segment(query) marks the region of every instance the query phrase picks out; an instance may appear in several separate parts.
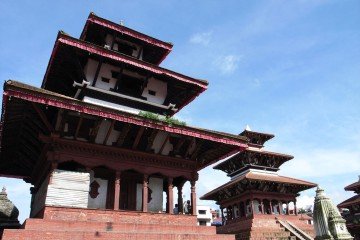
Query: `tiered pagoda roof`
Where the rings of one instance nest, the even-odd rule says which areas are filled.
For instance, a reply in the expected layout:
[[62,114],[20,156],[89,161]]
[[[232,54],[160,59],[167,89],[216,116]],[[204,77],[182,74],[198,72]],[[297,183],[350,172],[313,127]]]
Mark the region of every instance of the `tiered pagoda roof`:
[[344,188],[347,191],[353,191],[359,194],[360,192],[360,176],[358,181],[353,183],[349,185]]
[[227,200],[236,197],[238,194],[246,192],[257,191],[265,193],[287,193],[296,194],[300,191],[306,190],[316,186],[316,184],[309,182],[293,178],[278,175],[277,173],[267,172],[259,170],[251,170],[249,169],[227,183],[215,189],[201,197],[202,200],[216,200],[214,201]]
[[277,193],[281,193],[293,195],[297,195],[301,191],[315,187],[317,184],[293,178],[278,175],[277,172],[282,164],[294,158],[293,156],[285,154],[267,151],[263,149],[265,142],[274,137],[274,135],[270,134],[252,131],[247,127],[239,136],[247,137],[249,140],[249,147],[233,155],[215,166],[214,169],[220,170],[225,172],[232,178],[229,182],[217,188],[201,197],[204,200],[215,200],[218,202],[225,201],[239,197],[239,195],[246,194],[250,192]]
[[344,188],[347,191],[354,191],[357,195],[354,196],[344,201],[339,204],[338,205],[339,208],[348,208],[352,206],[359,205],[360,203],[360,175],[358,181],[353,183],[349,185]]
[[[61,31],[59,32],[41,87],[73,98],[75,94],[81,101],[84,97],[85,90],[87,96],[94,97],[114,103],[118,103],[142,110],[168,115],[173,115],[199,95],[203,91],[207,89],[208,82],[190,77],[158,66],[170,51],[173,45],[148,36],[126,27],[101,18],[91,13],[79,40]],[[166,98],[162,104],[151,103],[144,98],[143,93],[151,77],[167,84],[167,93]],[[109,89],[94,87],[99,78],[100,68],[105,65],[112,68],[111,73],[113,78],[117,79],[116,85]],[[119,89],[118,85],[121,81],[135,85],[137,89],[133,89],[129,92]],[[97,69],[95,73],[87,74],[89,64],[88,58],[97,63],[93,68]],[[77,94],[77,88],[83,90],[82,94]],[[83,84],[84,80],[90,84]]]
[[117,35],[121,35],[122,38],[129,42],[136,43],[142,45],[144,49],[145,55],[144,61],[158,65],[162,62],[171,51],[173,46],[172,43],[162,41],[153,37],[149,36],[127,27],[120,24],[117,24],[106,19],[102,18],[98,16],[93,13],[90,13],[80,37],[81,40],[88,42],[98,43],[98,45],[102,45],[102,38],[108,33]]
[[224,161],[215,166],[214,165],[214,169],[225,171],[229,176],[233,176],[245,170],[250,168],[266,170],[273,171],[278,171],[280,166],[287,161],[293,158],[291,155],[283,154],[273,152],[265,151],[261,149],[256,149],[248,148],[247,150],[238,153],[226,161]]

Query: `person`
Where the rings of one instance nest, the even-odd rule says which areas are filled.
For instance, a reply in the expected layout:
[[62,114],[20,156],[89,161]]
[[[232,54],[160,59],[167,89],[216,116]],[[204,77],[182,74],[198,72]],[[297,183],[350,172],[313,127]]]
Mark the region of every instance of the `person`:
[[175,204],[175,206],[173,210],[173,214],[179,214],[178,204]]
[[191,212],[191,207],[190,200],[187,200],[184,204],[184,213],[186,214],[190,214]]

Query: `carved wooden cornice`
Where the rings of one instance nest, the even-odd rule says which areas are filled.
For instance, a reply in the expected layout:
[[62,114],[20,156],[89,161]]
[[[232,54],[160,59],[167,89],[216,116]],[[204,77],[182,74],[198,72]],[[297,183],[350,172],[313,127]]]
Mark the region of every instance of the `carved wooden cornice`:
[[99,158],[104,159],[104,162],[108,161],[125,162],[132,164],[137,164],[156,167],[162,167],[183,170],[189,171],[193,171],[195,167],[195,162],[183,159],[142,152],[131,150],[111,147],[83,142],[74,141],[53,136],[53,137],[40,136],[40,139],[45,142],[51,144],[54,154],[54,159],[60,153],[65,153],[84,156],[87,157]]

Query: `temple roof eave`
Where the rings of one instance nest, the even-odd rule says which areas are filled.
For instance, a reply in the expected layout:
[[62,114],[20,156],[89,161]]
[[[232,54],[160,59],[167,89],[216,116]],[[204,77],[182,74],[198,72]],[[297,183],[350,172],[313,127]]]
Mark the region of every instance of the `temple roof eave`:
[[4,95],[9,97],[12,96],[24,99],[30,101],[50,105],[57,107],[61,106],[69,109],[93,115],[98,115],[105,118],[130,122],[139,125],[153,127],[170,132],[184,134],[188,134],[192,136],[204,137],[205,139],[241,147],[242,149],[247,148],[247,138],[232,134],[195,127],[176,125],[168,125],[161,122],[138,115],[118,110],[111,109],[106,107],[80,101],[76,99],[56,93],[43,89],[38,88],[12,80],[7,80],[4,85]]
[[353,183],[349,185],[344,188],[346,191],[355,191],[360,189],[360,180],[358,181]]
[[221,191],[225,189],[229,188],[239,183],[246,181],[253,181],[270,182],[268,183],[273,182],[292,185],[301,187],[304,188],[300,191],[315,187],[317,184],[297,179],[278,175],[276,174],[260,174],[254,173],[250,170],[239,176],[234,178],[228,182],[211,191],[199,198],[202,200],[215,200],[215,196]]
[[[32,168],[32,162],[37,161],[42,148],[41,141],[39,142],[38,135],[35,131],[29,132],[27,128],[17,127],[21,124],[25,124],[30,127],[36,126],[38,130],[41,123],[41,132],[46,131],[46,136],[54,131],[54,126],[43,124],[47,121],[40,121],[40,115],[29,115],[29,108],[34,114],[36,109],[40,108],[44,110],[49,109],[57,109],[73,113],[77,116],[86,116],[94,120],[99,119],[105,119],[118,122],[136,128],[150,129],[152,131],[164,131],[178,138],[188,141],[192,139],[197,142],[203,142],[202,152],[204,153],[195,158],[191,155],[191,160],[196,162],[196,167],[192,170],[197,171],[233,153],[247,147],[247,139],[239,136],[193,127],[178,125],[170,125],[163,122],[151,119],[138,115],[80,101],[76,99],[46,90],[34,87],[14,81],[10,80],[4,83],[2,126],[2,147],[6,148],[6,155],[3,151],[0,164],[2,170],[1,174],[17,176],[26,176],[27,172],[22,170]],[[29,137],[19,138],[8,133],[13,130]],[[17,152],[21,145],[22,156],[15,161],[12,155]],[[31,160],[22,163],[23,158],[28,158],[23,153],[31,154]],[[22,112],[25,106],[26,111]],[[38,144],[33,147],[33,143]],[[17,164],[24,165],[18,167]]]
[[346,208],[356,204],[360,204],[360,194],[359,194],[357,195],[356,195],[348,199],[347,199],[336,206],[339,208]]
[[229,163],[233,161],[241,161],[239,158],[242,156],[240,155],[246,152],[252,153],[256,153],[261,155],[272,156],[278,158],[280,161],[281,159],[281,164],[282,164],[294,158],[292,155],[285,154],[268,151],[259,150],[255,150],[250,148],[247,148],[247,149],[241,152],[218,164],[213,167],[215,169],[224,171],[224,170]]
[[[169,42],[165,42],[163,41],[147,35],[122,25],[118,24],[117,24],[106,19],[100,17],[91,12],[88,17],[86,24],[88,24],[90,22],[97,24],[116,31],[122,34],[125,34],[141,40],[152,45],[162,48],[170,52],[173,46],[174,45]],[[85,25],[85,26],[81,34],[80,39],[84,39],[86,34],[87,34],[87,25]]]
[[[56,54],[56,50],[59,45],[64,45],[77,48],[99,56],[121,62],[138,67],[156,74],[165,75],[179,81],[185,82],[201,88],[203,91],[207,89],[208,81],[196,79],[161,67],[138,59],[112,50],[101,47],[92,43],[80,40],[73,37],[65,33],[60,31],[57,38],[51,58]],[[42,86],[45,86],[46,82],[46,73]],[[50,67],[47,68],[47,73]],[[51,66],[51,59],[49,64]]]

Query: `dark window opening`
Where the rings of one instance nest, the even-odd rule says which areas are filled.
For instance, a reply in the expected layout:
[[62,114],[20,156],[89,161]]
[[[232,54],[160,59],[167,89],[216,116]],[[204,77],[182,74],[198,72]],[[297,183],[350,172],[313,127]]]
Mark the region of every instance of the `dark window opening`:
[[121,72],[111,71],[112,77],[113,78],[117,79],[120,73]]
[[206,221],[199,221],[199,225],[202,226],[206,226]]
[[109,78],[101,77],[101,80],[106,83],[109,83],[110,81],[110,79]]
[[127,44],[123,42],[116,42],[117,46],[118,46],[118,50],[117,51],[124,54],[132,56],[134,50],[137,50],[137,48],[133,46]]
[[148,90],[148,94],[154,96],[156,95],[156,91],[150,90]]
[[125,74],[123,74],[122,78],[118,85],[117,92],[119,92],[119,93],[131,96],[141,98],[142,90],[142,88],[144,80],[143,79],[139,79]]
[[198,213],[201,214],[206,214],[206,210],[199,210]]

